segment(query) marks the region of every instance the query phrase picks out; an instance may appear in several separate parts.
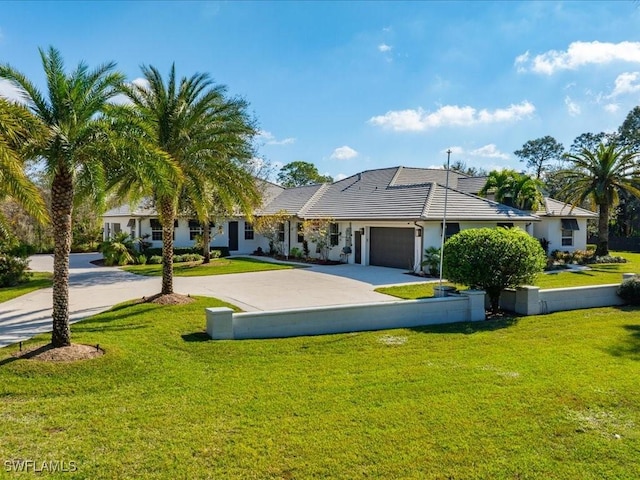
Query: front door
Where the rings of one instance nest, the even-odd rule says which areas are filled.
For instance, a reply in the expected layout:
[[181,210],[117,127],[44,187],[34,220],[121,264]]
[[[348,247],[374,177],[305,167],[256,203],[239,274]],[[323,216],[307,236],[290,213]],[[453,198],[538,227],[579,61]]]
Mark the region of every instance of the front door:
[[354,260],[356,264],[361,264],[361,234],[360,230],[356,230],[355,232],[354,241],[354,245],[355,249],[354,252],[355,260]]
[[238,251],[238,221],[229,221],[229,251]]

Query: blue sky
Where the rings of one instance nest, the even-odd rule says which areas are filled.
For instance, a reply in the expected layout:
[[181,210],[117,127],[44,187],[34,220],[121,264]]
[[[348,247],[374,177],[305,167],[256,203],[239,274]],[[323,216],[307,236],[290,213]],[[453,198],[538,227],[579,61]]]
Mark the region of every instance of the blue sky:
[[[179,75],[208,72],[216,82],[227,85],[230,93],[247,98],[261,130],[259,154],[277,167],[298,159],[316,164],[320,172],[339,178],[364,170],[398,165],[432,167],[446,163],[446,149],[452,149],[452,159],[480,168],[525,168],[512,153],[526,141],[550,134],[567,147],[580,133],[616,130],[632,107],[640,104],[640,5],[636,1],[604,2],[226,2],[94,2],[3,2],[0,12],[0,62],[13,65],[42,87],[42,73],[37,48],[52,45],[61,51],[70,69],[83,59],[89,66],[113,60],[130,80],[140,77],[140,64],[151,64],[166,73],[174,61]],[[13,95],[7,84],[0,84],[0,94]]]

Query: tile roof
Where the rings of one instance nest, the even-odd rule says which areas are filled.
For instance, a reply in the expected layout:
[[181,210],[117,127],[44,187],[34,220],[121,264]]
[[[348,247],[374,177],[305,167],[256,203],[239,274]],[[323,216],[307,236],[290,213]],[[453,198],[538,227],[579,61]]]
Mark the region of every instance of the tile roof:
[[599,214],[579,207],[572,207],[572,205],[545,196],[543,204],[536,213],[536,215],[543,216],[553,216],[576,217],[597,218]]
[[[460,220],[511,221],[515,220],[526,221],[534,221],[539,220],[536,215],[474,195],[449,188],[446,194],[447,200],[447,219]],[[442,219],[444,215],[445,193],[447,189],[442,184],[435,184],[423,215],[423,219]]]
[[303,210],[320,190],[326,188],[326,185],[321,184],[284,189],[273,199],[256,212],[257,215],[272,215],[283,210],[292,215],[298,216],[302,216]]

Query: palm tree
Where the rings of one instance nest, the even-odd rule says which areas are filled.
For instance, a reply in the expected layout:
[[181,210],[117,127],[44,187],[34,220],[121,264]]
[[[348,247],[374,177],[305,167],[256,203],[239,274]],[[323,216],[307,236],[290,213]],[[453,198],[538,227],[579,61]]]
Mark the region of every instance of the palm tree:
[[142,131],[141,141],[161,151],[178,166],[182,174],[181,180],[176,182],[174,191],[162,191],[154,187],[148,189],[156,205],[162,226],[163,244],[162,294],[173,294],[173,240],[174,222],[179,212],[187,210],[193,211],[206,228],[212,211],[219,207],[214,204],[215,199],[220,202],[226,211],[238,210],[249,215],[259,200],[259,192],[247,166],[253,155],[252,138],[257,132],[255,126],[246,113],[247,103],[241,99],[225,97],[226,87],[212,83],[207,74],[195,74],[188,78],[176,79],[174,64],[172,66],[166,83],[157,69],[152,66],[143,66],[142,71],[146,84],[133,84],[125,86],[124,90],[132,103],[132,110]]
[[506,169],[501,171],[495,170],[488,175],[485,185],[479,193],[485,195],[490,192],[493,192],[495,201],[524,210],[536,210],[542,201],[541,186],[541,182],[527,175],[521,174],[513,170]]
[[564,155],[572,166],[558,173],[566,185],[562,192],[569,201],[575,205],[588,201],[594,206],[598,207],[599,216],[598,225],[598,244],[596,250],[596,256],[608,255],[609,221],[611,210],[617,203],[619,192],[626,191],[635,196],[640,198],[640,167],[637,162],[638,154],[633,152],[629,147],[611,143],[600,143],[595,150],[583,149],[578,153]]
[[33,146],[32,157],[41,158],[45,169],[51,180],[51,218],[54,235],[53,315],[52,346],[57,347],[70,345],[69,310],[69,258],[72,234],[71,221],[74,198],[81,193],[98,205],[103,204],[105,180],[104,162],[99,147],[101,137],[107,136],[100,115],[108,101],[118,93],[118,87],[123,80],[122,74],[114,71],[115,63],[106,63],[91,71],[82,61],[72,73],[66,73],[60,52],[50,46],[49,51],[39,50],[46,78],[48,92],[45,97],[25,75],[8,65],[0,65],[0,77],[10,81],[19,89],[27,107],[40,121],[46,130],[44,140]]
[[[16,200],[29,214],[43,224],[48,218],[44,202],[37,188],[27,177],[24,170],[24,150],[28,147],[29,139],[42,133],[42,127],[38,120],[23,106],[0,97],[0,199],[6,195]],[[0,229],[3,228],[4,220],[0,214]]]
[[[103,114],[112,106],[108,103],[119,92],[124,76],[115,71],[115,63],[107,63],[91,70],[82,61],[72,73],[66,73],[61,54],[51,46],[48,51],[39,50],[46,78],[47,95],[42,94],[28,78],[9,65],[0,65],[0,77],[10,81],[20,92],[26,107],[42,126],[44,133],[41,139],[30,134],[28,154],[31,158],[41,160],[45,173],[51,184],[50,216],[54,235],[53,311],[52,347],[70,346],[69,309],[69,258],[72,235],[71,223],[74,202],[88,200],[99,211],[103,206],[108,185],[106,171],[121,171],[123,178],[138,176],[152,177],[163,189],[176,178],[164,174],[172,169],[169,162],[158,162],[159,155],[148,155],[139,142],[123,133],[135,131],[135,126],[131,126],[126,119],[108,119]],[[125,190],[131,185],[123,181],[119,190]]]

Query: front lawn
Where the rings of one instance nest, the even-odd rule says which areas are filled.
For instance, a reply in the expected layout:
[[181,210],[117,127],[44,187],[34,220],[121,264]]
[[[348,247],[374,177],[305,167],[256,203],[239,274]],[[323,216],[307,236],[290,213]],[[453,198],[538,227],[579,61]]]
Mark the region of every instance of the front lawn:
[[[78,472],[53,475],[58,478],[186,478],[265,479],[269,478],[562,479],[638,479],[638,455],[640,451],[640,310],[607,308],[492,321],[412,329],[272,340],[209,341],[203,332],[205,307],[218,304],[214,299],[201,299],[190,305],[165,307],[149,304],[125,305],[72,326],[74,342],[96,344],[107,350],[104,357],[73,364],[53,364],[8,358],[18,347],[0,349],[0,457],[4,462],[22,459],[75,462]],[[11,473],[10,478],[33,478],[32,471],[22,475]]]
[[[621,283],[623,273],[640,273],[640,253],[612,252],[611,255],[621,256],[627,259],[628,263],[606,264],[597,264],[589,265],[590,270],[561,270],[539,274],[534,284],[542,289],[559,288]],[[380,287],[375,291],[404,299],[413,299],[434,297],[433,289],[438,283],[426,283],[407,286]],[[467,288],[459,284],[457,288]]]
[[[224,258],[212,259],[210,264],[203,264],[199,262],[174,263],[173,267],[175,276],[203,276],[262,271],[298,268],[292,265],[268,262],[252,258]],[[151,276],[162,276],[162,265],[155,264],[151,265],[146,265],[136,265],[121,267],[123,270],[140,275]]]
[[33,272],[29,280],[16,286],[0,288],[0,303],[4,302],[39,289],[50,287],[52,284],[52,273],[46,272]]

